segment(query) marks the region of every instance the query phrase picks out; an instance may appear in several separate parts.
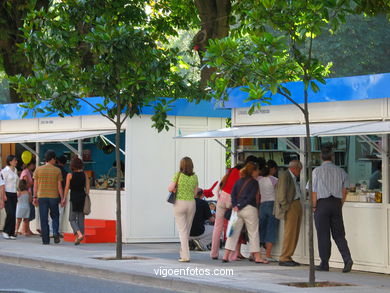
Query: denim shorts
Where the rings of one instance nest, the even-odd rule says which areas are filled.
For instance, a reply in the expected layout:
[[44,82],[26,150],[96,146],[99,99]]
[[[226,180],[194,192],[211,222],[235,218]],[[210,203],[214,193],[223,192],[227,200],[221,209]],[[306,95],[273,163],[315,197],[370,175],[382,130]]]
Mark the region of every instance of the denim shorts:
[[265,243],[269,242],[271,243],[275,243],[277,238],[279,227],[279,220],[274,217],[273,213],[274,205],[274,201],[265,201],[267,202],[262,202],[260,206],[259,223],[260,243]]

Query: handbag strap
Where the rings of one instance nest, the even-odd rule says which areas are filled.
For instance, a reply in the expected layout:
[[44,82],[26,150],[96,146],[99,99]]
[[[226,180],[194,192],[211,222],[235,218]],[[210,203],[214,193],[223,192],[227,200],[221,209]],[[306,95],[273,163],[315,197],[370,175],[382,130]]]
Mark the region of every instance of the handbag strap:
[[251,178],[248,178],[244,183],[239,192],[237,195],[237,200],[239,199],[241,194],[247,185],[251,180]]
[[176,189],[178,186],[179,179],[181,174],[181,173],[179,170],[179,173],[175,183],[176,183]]

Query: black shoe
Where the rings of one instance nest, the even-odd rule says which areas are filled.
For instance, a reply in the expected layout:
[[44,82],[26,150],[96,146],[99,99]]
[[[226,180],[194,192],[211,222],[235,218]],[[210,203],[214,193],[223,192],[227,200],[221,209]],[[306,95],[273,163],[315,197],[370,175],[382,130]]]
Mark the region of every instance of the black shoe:
[[342,272],[345,273],[346,273],[350,272],[353,264],[353,261],[352,260],[348,260],[345,264],[344,268]]
[[191,251],[195,250],[195,245],[193,241],[194,240],[189,240],[189,250]]
[[53,236],[54,240],[54,243],[58,244],[59,242],[60,244],[60,236],[59,235],[55,235]]
[[300,266],[300,263],[297,262],[293,260],[292,261],[295,265],[296,266]]
[[299,263],[297,263],[293,261],[279,261],[279,266],[287,266],[291,267],[295,266],[299,266]]
[[325,267],[320,265],[316,266],[315,265],[315,270],[318,271],[329,271],[329,267]]
[[199,250],[200,251],[206,251],[206,250],[203,246],[199,240],[195,239],[193,239],[193,242],[195,245]]

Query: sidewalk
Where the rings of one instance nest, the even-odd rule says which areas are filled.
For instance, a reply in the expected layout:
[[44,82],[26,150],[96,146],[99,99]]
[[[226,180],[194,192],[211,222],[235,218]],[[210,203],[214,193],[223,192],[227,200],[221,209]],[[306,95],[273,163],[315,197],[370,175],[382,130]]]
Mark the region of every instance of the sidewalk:
[[[76,246],[72,243],[62,242],[58,244],[42,245],[39,236],[27,237],[21,236],[16,240],[8,240],[0,239],[0,262],[15,264],[44,269],[108,279],[189,292],[331,292],[389,292],[390,284],[390,277],[386,275],[353,271],[347,274],[341,273],[340,269],[334,269],[329,272],[316,272],[317,281],[330,281],[350,284],[355,286],[316,288],[310,288],[304,289],[280,285],[280,283],[298,282],[306,282],[308,278],[308,266],[302,266],[295,268],[280,267],[276,263],[265,265],[254,264],[248,261],[232,262],[224,264],[219,260],[211,260],[208,252],[191,252],[191,263],[181,263],[177,261],[178,256],[179,244],[166,243],[150,244],[123,244],[123,256],[138,258],[133,260],[103,260],[98,258],[115,257],[115,244],[83,244]],[[212,275],[215,269],[233,269],[233,276],[220,276]],[[174,273],[173,269],[181,269],[182,276],[172,275],[164,277],[168,272]],[[208,276],[206,270],[210,270]]]

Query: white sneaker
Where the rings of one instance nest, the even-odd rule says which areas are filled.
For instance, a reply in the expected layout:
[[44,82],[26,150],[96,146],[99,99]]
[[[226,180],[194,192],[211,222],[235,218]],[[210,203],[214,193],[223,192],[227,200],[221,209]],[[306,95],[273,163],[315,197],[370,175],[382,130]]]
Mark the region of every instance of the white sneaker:
[[10,239],[10,236],[5,232],[3,232],[2,235],[4,239]]
[[9,235],[9,239],[14,240],[18,239],[16,237],[16,236],[11,235],[10,237]]

